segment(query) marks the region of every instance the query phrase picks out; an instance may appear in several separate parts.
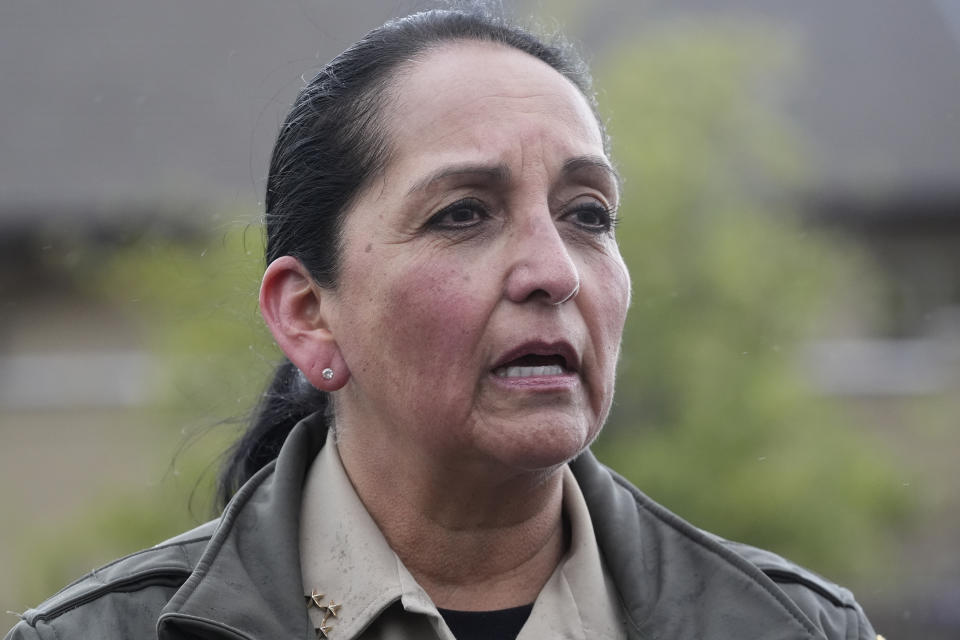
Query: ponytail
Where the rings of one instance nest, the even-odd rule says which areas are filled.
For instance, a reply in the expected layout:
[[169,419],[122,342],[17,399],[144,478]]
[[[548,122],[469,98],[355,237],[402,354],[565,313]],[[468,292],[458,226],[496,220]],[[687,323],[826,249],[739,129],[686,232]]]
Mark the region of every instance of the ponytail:
[[260,469],[276,458],[287,436],[298,422],[309,415],[322,411],[324,415],[321,423],[324,429],[328,429],[331,420],[330,395],[313,387],[289,360],[285,360],[276,369],[272,380],[256,407],[251,425],[227,453],[218,481],[217,492],[217,501],[220,507],[224,507],[237,490]]

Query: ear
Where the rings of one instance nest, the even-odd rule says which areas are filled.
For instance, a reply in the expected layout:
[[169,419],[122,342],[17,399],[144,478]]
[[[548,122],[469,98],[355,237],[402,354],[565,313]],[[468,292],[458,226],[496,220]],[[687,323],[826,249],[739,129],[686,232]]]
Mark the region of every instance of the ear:
[[[262,281],[259,297],[260,309],[266,323],[280,348],[294,365],[298,367],[312,385],[318,389],[326,391],[334,391],[344,386],[350,377],[349,371],[326,321],[322,299],[327,294],[315,282],[301,262],[290,256],[283,256],[272,262],[267,268]],[[330,368],[334,373],[328,380],[322,372]]]

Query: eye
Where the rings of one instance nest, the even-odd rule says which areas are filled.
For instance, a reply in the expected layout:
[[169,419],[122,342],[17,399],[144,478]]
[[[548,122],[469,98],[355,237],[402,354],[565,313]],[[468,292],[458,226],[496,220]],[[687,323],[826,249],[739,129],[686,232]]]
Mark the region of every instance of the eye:
[[593,233],[604,233],[612,230],[616,223],[615,211],[596,201],[585,201],[577,204],[569,208],[563,217],[580,227]]
[[445,207],[429,218],[426,224],[427,227],[444,230],[466,229],[478,225],[489,217],[489,212],[483,203],[475,198],[463,198]]

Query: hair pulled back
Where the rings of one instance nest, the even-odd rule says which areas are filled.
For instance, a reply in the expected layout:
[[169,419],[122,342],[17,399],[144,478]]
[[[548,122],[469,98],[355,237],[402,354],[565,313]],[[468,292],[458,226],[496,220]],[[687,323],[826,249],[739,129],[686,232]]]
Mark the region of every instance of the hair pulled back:
[[[299,260],[321,287],[336,288],[344,216],[363,188],[385,165],[391,151],[383,117],[392,82],[403,68],[434,47],[457,41],[481,41],[501,44],[536,57],[569,79],[596,109],[588,70],[569,45],[560,41],[548,42],[478,7],[470,10],[431,10],[391,21],[372,31],[331,61],[302,89],[280,129],[271,160],[265,197],[266,264],[286,254]],[[278,368],[255,410],[250,427],[228,453],[219,478],[218,497],[222,505],[257,471],[274,459],[296,422],[319,411],[324,417],[323,428],[329,428],[333,415],[330,395],[311,386],[295,366],[286,360]]]

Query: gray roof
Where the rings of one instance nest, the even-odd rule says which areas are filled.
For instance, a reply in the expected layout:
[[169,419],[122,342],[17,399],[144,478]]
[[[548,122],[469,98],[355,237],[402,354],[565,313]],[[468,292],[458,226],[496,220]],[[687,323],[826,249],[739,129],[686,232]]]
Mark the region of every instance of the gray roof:
[[59,2],[4,0],[0,7],[0,206],[10,207],[24,201],[52,202],[60,210],[65,203],[114,201],[211,199],[251,207],[259,200],[269,149],[281,118],[301,84],[301,75],[342,50],[371,27],[392,16],[386,2],[312,3],[302,0],[205,0],[82,0]]
[[[30,202],[32,211],[50,204],[60,211],[81,203],[80,211],[103,203],[209,201],[254,212],[258,207],[269,150],[278,125],[306,73],[339,52],[368,29],[416,4],[384,0],[346,3],[299,0],[165,0],[75,0],[68,2],[3,1],[0,5],[0,213]],[[960,185],[960,3],[953,0],[676,0],[657,2],[594,0],[587,10],[575,10],[573,34],[597,53],[608,41],[632,35],[639,27],[680,12],[737,13],[783,22],[798,36],[806,59],[805,70],[790,105],[817,149],[825,188],[869,188],[876,185]]]

